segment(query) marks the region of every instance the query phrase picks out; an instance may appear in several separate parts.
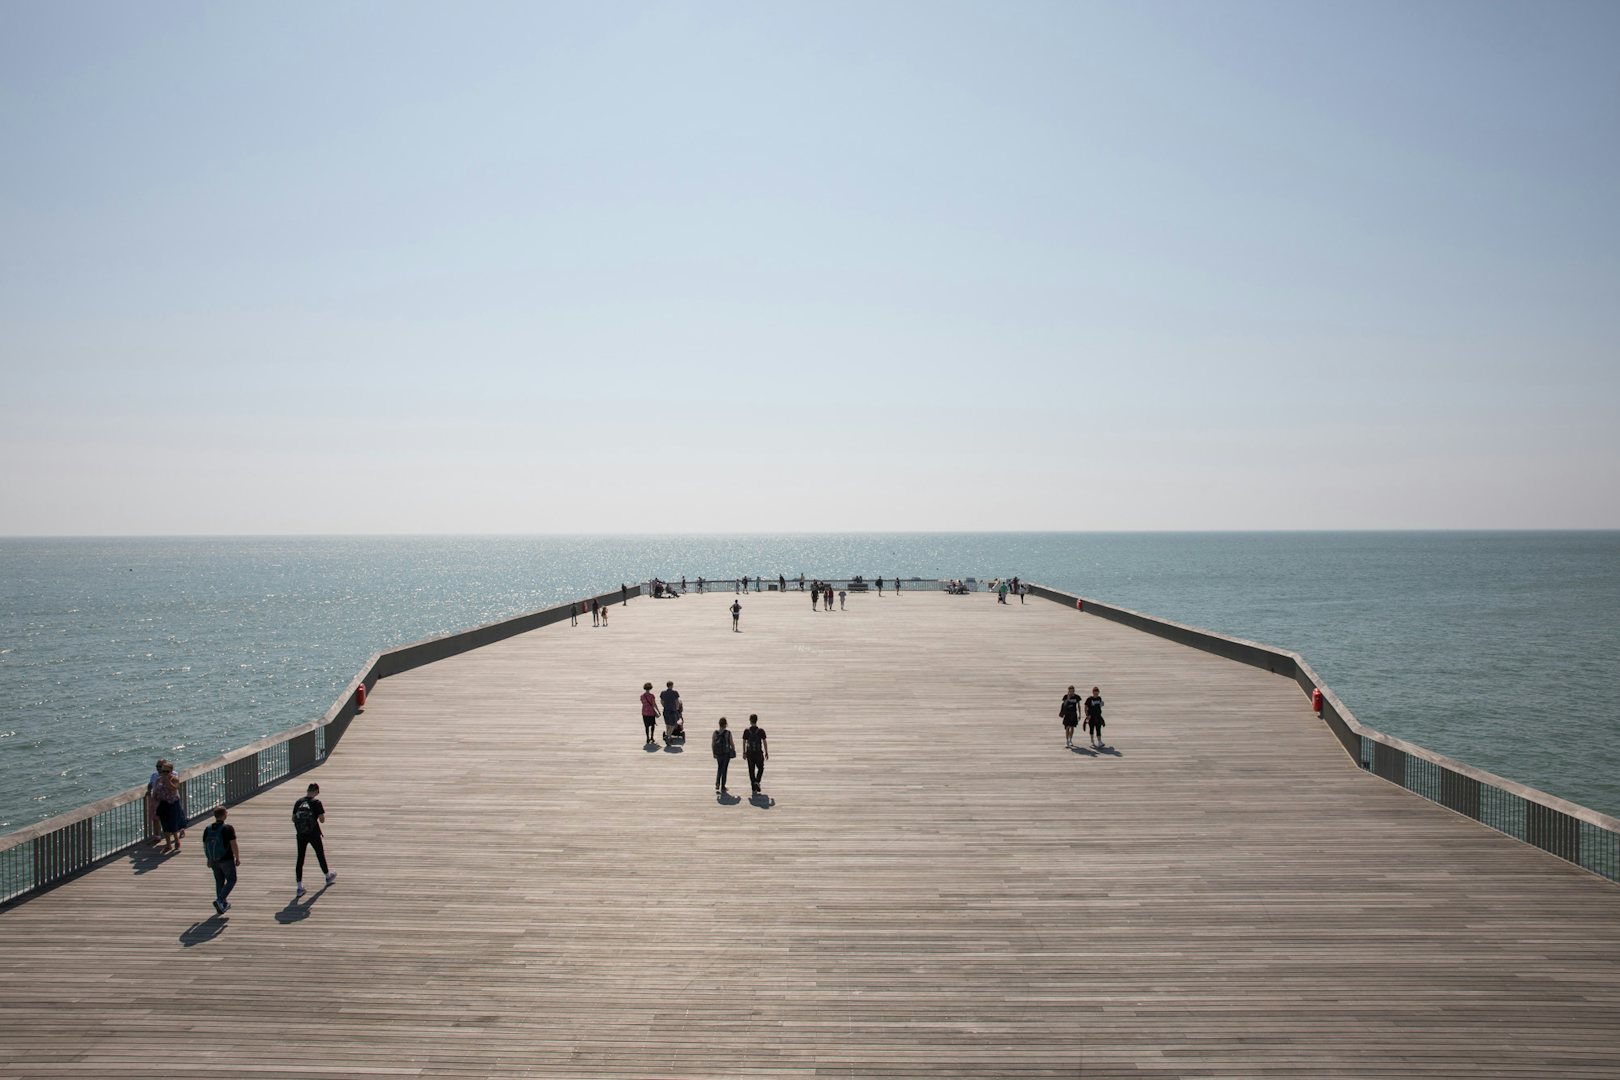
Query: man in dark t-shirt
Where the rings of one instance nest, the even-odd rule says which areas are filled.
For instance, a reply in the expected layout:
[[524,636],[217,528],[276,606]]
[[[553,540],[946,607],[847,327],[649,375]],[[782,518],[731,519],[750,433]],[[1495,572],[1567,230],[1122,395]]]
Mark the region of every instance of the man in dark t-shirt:
[[320,789],[318,784],[310,783],[305,795],[294,803],[292,815],[297,840],[296,877],[295,899],[304,895],[306,891],[302,879],[307,849],[313,848],[327,885],[335,882],[335,872],[330,869],[325,855],[321,828],[325,815],[324,807],[319,798]]
[[1092,746],[1103,746],[1101,732],[1104,725],[1103,714],[1104,701],[1100,695],[1100,689],[1094,686],[1090,695],[1084,702],[1085,722]]
[[759,726],[757,714],[750,714],[749,727],[743,731],[744,755],[747,764],[752,791],[755,795],[761,792],[762,775],[765,762],[768,758],[766,731]]
[[240,856],[234,827],[225,823],[228,812],[225,807],[218,807],[213,811],[215,820],[203,831],[203,845],[206,860],[213,873],[216,887],[216,897],[213,903],[217,914],[224,914],[229,908],[228,896],[235,887]]

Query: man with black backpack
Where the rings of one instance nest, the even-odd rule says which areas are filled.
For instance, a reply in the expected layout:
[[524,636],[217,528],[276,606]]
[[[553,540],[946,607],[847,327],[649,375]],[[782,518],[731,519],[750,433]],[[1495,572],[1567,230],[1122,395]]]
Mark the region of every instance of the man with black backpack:
[[293,807],[292,818],[297,838],[296,881],[295,899],[304,895],[306,891],[302,878],[307,849],[313,848],[328,886],[335,881],[336,875],[329,867],[324,851],[320,826],[324,821],[325,809],[318,797],[320,792],[319,785],[311,782],[308,786],[306,795],[297,800]]
[[216,887],[216,898],[213,903],[217,914],[224,914],[230,907],[228,897],[236,883],[240,856],[234,827],[226,823],[227,811],[224,807],[217,807],[213,812],[215,821],[204,830],[202,840],[206,860],[214,876]]

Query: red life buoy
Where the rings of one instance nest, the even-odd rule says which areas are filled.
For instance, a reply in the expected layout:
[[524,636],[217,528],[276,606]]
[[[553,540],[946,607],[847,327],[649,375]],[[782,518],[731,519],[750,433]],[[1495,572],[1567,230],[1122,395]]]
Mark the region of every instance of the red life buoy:
[[1313,688],[1311,700],[1313,711],[1320,714],[1323,707],[1323,696],[1320,688]]

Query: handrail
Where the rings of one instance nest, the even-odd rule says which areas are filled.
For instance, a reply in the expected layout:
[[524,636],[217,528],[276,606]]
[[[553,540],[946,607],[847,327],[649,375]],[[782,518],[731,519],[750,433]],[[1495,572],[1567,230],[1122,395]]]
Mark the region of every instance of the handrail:
[[1321,718],[1357,766],[1420,796],[1610,880],[1620,882],[1620,820],[1364,726],[1300,654],[1165,619],[1031,583],[1030,593],[1090,615],[1294,679],[1308,698],[1317,690],[1322,696]]
[[[381,679],[569,618],[578,604],[618,602],[643,593],[638,584],[465,630],[432,637],[373,654],[320,718],[270,736],[179,772],[184,810],[189,825],[220,805],[231,806],[326,761],[359,709],[359,687],[369,690]],[[0,836],[0,906],[16,902],[112,859],[151,839],[145,786],[137,786]]]

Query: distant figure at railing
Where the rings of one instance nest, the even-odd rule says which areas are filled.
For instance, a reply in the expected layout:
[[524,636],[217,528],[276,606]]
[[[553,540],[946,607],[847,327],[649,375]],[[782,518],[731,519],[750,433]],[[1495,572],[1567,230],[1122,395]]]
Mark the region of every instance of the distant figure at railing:
[[627,606],[628,600],[628,588],[626,584],[621,583],[622,604]]
[[159,757],[146,787],[146,796],[145,813],[147,832],[153,844],[158,844],[160,831],[157,815],[156,787],[163,769],[168,764],[167,759]]
[[877,590],[880,597],[883,595],[884,579],[880,576],[875,579],[875,582]]
[[801,573],[798,578],[799,591],[803,592],[805,589],[805,576]]
[[599,601],[595,598],[590,599],[590,608],[593,627],[599,626],[601,622],[600,608]]
[[182,792],[180,782],[171,763],[164,761],[159,767],[157,780],[154,786],[157,819],[163,835],[162,851],[178,853],[181,849],[181,840],[184,836],[185,816],[182,803]]

